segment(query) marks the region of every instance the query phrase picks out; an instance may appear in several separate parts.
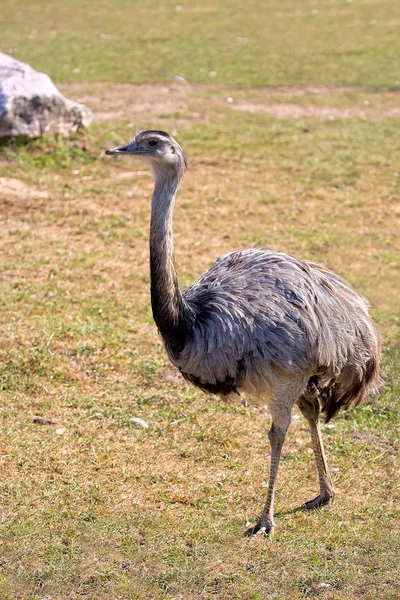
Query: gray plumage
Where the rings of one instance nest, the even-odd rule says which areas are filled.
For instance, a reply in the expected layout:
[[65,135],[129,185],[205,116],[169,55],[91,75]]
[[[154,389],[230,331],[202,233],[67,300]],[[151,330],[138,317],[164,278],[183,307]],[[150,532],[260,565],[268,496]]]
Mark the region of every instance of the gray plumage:
[[272,426],[269,435],[271,446],[271,467],[267,500],[260,521],[247,533],[272,532],[274,527],[273,510],[274,489],[282,445],[291,417],[292,407],[296,402],[309,424],[320,482],[320,495],[304,506],[310,508],[333,502],[334,490],[324,453],[319,426],[320,412],[328,421],[340,410],[358,405],[369,392],[375,392],[379,386],[379,337],[369,315],[366,301],[355,292],[349,284],[323,266],[269,250],[251,249],[231,253],[221,258],[187,290],[181,292],[174,264],[172,222],[175,195],[187,167],[186,157],[175,140],[163,131],[143,130],[126,146],[108,151],[107,154],[133,154],[148,158],[155,178],[155,189],[153,193],[150,240],[151,296],[154,319],[163,338],[169,357],[185,378],[205,391],[224,395],[240,391],[264,397],[272,417]]

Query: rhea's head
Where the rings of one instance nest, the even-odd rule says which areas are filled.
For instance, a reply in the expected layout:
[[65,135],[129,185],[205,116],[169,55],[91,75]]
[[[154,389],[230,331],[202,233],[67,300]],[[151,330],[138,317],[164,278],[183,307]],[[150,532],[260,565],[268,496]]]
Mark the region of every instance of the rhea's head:
[[133,155],[149,159],[152,170],[155,175],[163,173],[165,175],[170,171],[182,176],[187,168],[187,159],[180,146],[172,136],[165,132],[157,130],[150,130],[146,129],[138,132],[133,140],[126,145],[105,151],[107,155],[114,155],[118,154],[125,155]]

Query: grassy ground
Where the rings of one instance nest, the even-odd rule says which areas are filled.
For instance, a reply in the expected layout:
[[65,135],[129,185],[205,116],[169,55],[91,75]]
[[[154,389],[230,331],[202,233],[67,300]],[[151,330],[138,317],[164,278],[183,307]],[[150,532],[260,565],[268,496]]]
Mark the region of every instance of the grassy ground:
[[[153,125],[175,130],[190,156],[191,168],[181,192],[176,212],[177,261],[183,285],[189,283],[223,252],[251,245],[263,245],[325,262],[351,280],[372,302],[372,311],[383,334],[385,392],[365,406],[337,420],[334,428],[324,432],[338,494],[334,509],[307,515],[290,511],[316,492],[316,480],[305,424],[295,418],[286,443],[280,475],[277,504],[279,528],[273,541],[241,539],[247,521],[254,522],[264,500],[268,454],[266,409],[251,402],[226,404],[187,387],[168,365],[149,310],[147,235],[151,178],[141,165],[130,159],[112,160],[102,155],[102,148],[127,140],[132,124],[115,120],[105,121],[71,142],[37,142],[27,147],[9,146],[2,149],[2,175],[25,183],[19,195],[3,194],[2,247],[2,470],[2,598],[241,598],[398,598],[396,583],[396,494],[395,457],[398,390],[398,207],[400,142],[398,120],[385,117],[373,119],[283,119],[236,110],[214,98],[225,98],[232,90],[187,90],[181,114],[153,116]],[[332,92],[329,98],[302,97],[302,105],[344,107],[350,100]],[[45,426],[32,422],[36,415],[57,419],[57,424]],[[361,107],[365,93],[352,90],[353,108]],[[396,97],[377,97],[375,106],[392,106]],[[150,427],[145,430],[130,420],[133,416],[145,419]],[[214,101],[212,122],[200,115]],[[285,95],[285,104],[294,105],[297,97]],[[278,106],[281,92],[268,103]],[[140,89],[129,88],[128,95],[142,93]],[[256,90],[250,100],[261,103]]]
[[[262,31],[251,25],[261,19],[255,2],[243,16],[232,1],[223,24],[218,16],[224,5],[201,7],[215,41],[203,45],[181,26],[195,3],[163,5],[174,14],[158,43],[172,63],[152,61],[146,53],[146,26],[151,8],[151,36],[160,35],[161,9],[149,4],[120,3],[120,12],[98,1],[93,18],[84,20],[94,5],[78,3],[75,11],[26,2],[12,17],[7,0],[1,13],[6,25],[1,50],[14,52],[60,79],[76,83],[61,86],[66,95],[88,102],[98,117],[89,131],[70,140],[41,140],[24,147],[14,142],[0,148],[1,253],[0,276],[0,410],[2,483],[0,487],[0,600],[184,600],[225,599],[252,600],[319,598],[326,600],[400,599],[398,583],[399,490],[397,472],[400,335],[399,292],[400,146],[398,93],[378,86],[393,87],[395,63],[387,58],[399,42],[381,34],[394,24],[393,2],[296,2],[294,25],[287,17],[294,3],[268,3],[277,13]],[[242,398],[228,404],[190,388],[169,365],[151,317],[148,286],[148,227],[151,178],[144,166],[132,159],[104,157],[103,149],[127,141],[141,124],[174,132],[189,155],[190,169],[178,198],[176,213],[176,254],[181,283],[187,285],[226,251],[252,246],[265,246],[323,262],[350,280],[371,302],[371,310],[382,334],[385,392],[362,407],[340,417],[323,433],[337,491],[337,501],[331,510],[306,514],[292,510],[318,491],[306,426],[296,413],[284,448],[278,485],[276,536],[271,540],[241,538],[247,522],[254,522],[264,501],[268,468],[268,415],[263,404]],[[190,79],[204,55],[219,56],[219,86],[139,86],[99,84],[98,80],[126,81],[168,79],[178,60],[172,53],[177,29],[185,37],[179,73]],[[363,28],[379,8],[376,38],[356,38],[361,30],[353,26],[351,36],[342,32],[343,14],[363,13]],[[272,30],[281,45],[267,73],[257,71],[257,55]],[[304,18],[318,20],[309,52],[289,61],[290,48],[299,47]],[[240,62],[226,40],[233,30],[259,38]],[[322,68],[316,60],[320,43],[326,55],[342,40],[361,51],[353,61],[345,51]],[[311,83],[313,88],[269,89],[228,87],[228,83]],[[124,44],[132,40],[140,69],[131,77]],[[276,26],[279,10],[297,35],[288,45],[290,29],[281,37]],[[359,80],[372,88],[314,87],[319,83],[349,83]],[[79,74],[60,67],[73,63],[86,47]],[[93,36],[95,29],[118,37],[118,42]],[[325,9],[331,13],[332,37],[327,36]],[[36,415],[57,421],[46,426],[33,421]],[[25,36],[43,34],[45,41],[40,45]],[[150,424],[146,430],[132,420],[137,416]]]
[[248,0],[244,9],[242,0],[220,0],[216,2],[165,0],[158,2],[151,0],[97,0],[93,2],[70,0],[65,5],[55,0],[25,0],[16,6],[14,0],[2,0],[0,23],[1,48],[47,72],[58,81],[79,81],[142,82],[171,80],[174,75],[182,76],[191,82],[266,85],[287,85],[312,83],[400,87],[399,53],[400,48],[398,3],[394,0]]

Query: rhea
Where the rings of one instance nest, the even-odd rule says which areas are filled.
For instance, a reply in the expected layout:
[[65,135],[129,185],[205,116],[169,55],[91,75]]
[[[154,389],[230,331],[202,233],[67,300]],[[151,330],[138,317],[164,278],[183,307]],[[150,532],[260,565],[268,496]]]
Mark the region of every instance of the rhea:
[[308,423],[319,479],[319,495],[305,504],[303,508],[310,509],[333,503],[335,493],[323,447],[320,428],[320,415],[328,421],[341,410],[357,406],[370,393],[379,389],[380,338],[368,313],[367,303],[348,283],[321,265],[274,251],[254,248],[230,253],[218,259],[215,264],[186,290],[180,290],[174,259],[173,236],[173,213],[176,194],[187,168],[187,159],[179,144],[167,132],[142,129],[128,145],[106,151],[110,155],[132,155],[148,158],[155,181],[151,207],[150,247],[151,304],[155,322],[162,337],[170,360],[180,371],[184,378],[208,393],[224,395],[242,392],[264,397],[273,421],[268,435],[271,449],[270,475],[266,502],[260,518],[247,534],[271,534],[274,528],[274,494],[281,451],[290,422],[292,409],[296,403]]

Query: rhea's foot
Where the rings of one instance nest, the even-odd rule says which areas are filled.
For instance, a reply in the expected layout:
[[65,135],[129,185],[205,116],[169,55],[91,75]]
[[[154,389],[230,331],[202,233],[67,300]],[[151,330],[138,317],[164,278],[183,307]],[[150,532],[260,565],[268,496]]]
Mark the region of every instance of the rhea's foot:
[[325,494],[321,494],[312,500],[305,502],[304,507],[306,510],[310,510],[322,507],[323,506],[327,506],[332,504],[334,499],[334,493],[327,493]]
[[272,537],[275,527],[275,523],[270,523],[266,525],[262,525],[259,520],[255,526],[251,527],[245,531],[244,536],[247,537],[251,537],[255,536],[260,537]]

